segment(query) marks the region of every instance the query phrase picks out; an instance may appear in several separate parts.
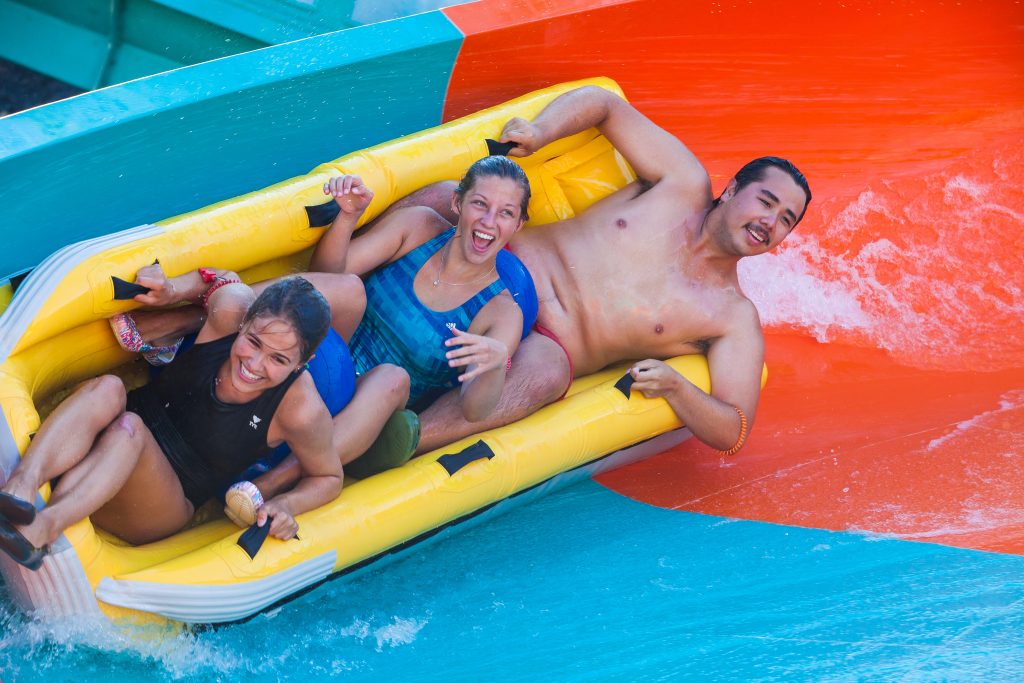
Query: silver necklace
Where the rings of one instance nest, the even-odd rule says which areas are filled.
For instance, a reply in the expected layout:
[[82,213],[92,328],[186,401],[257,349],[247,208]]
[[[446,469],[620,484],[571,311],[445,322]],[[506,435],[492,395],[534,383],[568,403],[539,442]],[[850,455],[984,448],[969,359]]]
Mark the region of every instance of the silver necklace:
[[496,271],[496,264],[486,273],[482,276],[468,282],[462,283],[454,283],[445,281],[440,278],[446,263],[446,259],[453,237],[448,240],[442,250],[439,264],[436,276],[432,281],[432,285],[436,287],[440,284],[444,284],[450,286],[465,286],[478,283],[490,277]]

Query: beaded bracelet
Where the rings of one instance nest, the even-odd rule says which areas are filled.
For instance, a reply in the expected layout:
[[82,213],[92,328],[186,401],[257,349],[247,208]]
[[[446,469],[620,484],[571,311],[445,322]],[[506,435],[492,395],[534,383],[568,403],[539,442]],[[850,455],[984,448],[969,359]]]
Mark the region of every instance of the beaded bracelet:
[[731,456],[740,450],[744,444],[748,433],[748,421],[743,411],[738,406],[732,406],[739,416],[740,418],[740,432],[736,443],[728,450],[718,452],[723,456]]
[[208,309],[208,303],[209,299],[216,290],[226,285],[240,282],[240,280],[233,278],[226,278],[222,276],[216,276],[214,279],[214,283],[200,298],[200,303],[205,311]]

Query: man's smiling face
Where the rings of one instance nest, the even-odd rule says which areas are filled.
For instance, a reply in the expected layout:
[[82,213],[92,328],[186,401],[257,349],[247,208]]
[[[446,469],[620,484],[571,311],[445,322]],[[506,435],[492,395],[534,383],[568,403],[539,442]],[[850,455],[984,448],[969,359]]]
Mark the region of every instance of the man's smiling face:
[[722,207],[726,213],[725,222],[729,228],[734,247],[744,256],[767,252],[774,248],[788,236],[803,213],[806,205],[806,196],[804,192],[791,176],[783,170],[773,167],[769,167],[764,170],[762,178],[752,182],[736,191],[734,180],[723,195]]

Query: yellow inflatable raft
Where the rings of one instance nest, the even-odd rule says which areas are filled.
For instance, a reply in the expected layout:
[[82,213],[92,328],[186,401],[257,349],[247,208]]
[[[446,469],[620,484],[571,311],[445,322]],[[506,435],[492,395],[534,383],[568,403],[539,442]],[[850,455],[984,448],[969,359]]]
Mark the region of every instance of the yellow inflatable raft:
[[[336,501],[299,517],[301,541],[268,539],[253,559],[237,544],[241,531],[215,511],[208,520],[161,542],[132,548],[84,520],[68,529],[37,572],[26,571],[0,553],[0,566],[9,589],[25,608],[60,615],[102,613],[114,619],[215,623],[244,619],[328,578],[366,567],[461,523],[495,513],[560,484],[663,450],[689,436],[665,402],[626,395],[614,386],[625,366],[575,381],[568,397],[517,423],[460,441],[401,467],[348,485]],[[311,216],[323,201],[322,184],[342,172],[361,174],[377,193],[365,219],[370,219],[393,201],[431,182],[459,178],[471,163],[487,153],[485,144],[511,116],[533,117],[557,95],[583,83],[554,86],[439,127],[364,150],[320,166],[306,175],[175,218],[68,247],[51,257],[31,274],[0,321],[0,399],[5,423],[0,428],[0,475],[6,480],[45,412],[62,390],[86,378],[116,369],[123,376],[141,375],[139,362],[117,346],[105,318],[134,305],[113,299],[111,275],[131,281],[139,268],[158,259],[170,276],[211,264],[235,270],[250,282],[305,268],[310,248],[324,231]],[[556,142],[522,162],[535,191],[529,208],[533,226],[567,218],[633,179],[629,166],[596,130]],[[706,391],[710,384],[703,356],[674,358],[671,364]],[[616,84],[606,79],[588,81],[621,94]]]

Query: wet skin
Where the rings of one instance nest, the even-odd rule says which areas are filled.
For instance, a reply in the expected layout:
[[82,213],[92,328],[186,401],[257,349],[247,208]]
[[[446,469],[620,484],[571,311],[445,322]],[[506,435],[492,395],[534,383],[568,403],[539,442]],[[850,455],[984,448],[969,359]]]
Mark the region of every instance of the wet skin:
[[[806,196],[787,173],[770,167],[763,178],[734,193],[727,189],[721,204],[708,214],[708,203],[691,201],[681,212],[679,199],[660,196],[658,188],[642,193],[637,183],[599,202],[575,218],[552,225],[523,231],[511,241],[511,247],[533,274],[540,303],[538,322],[559,335],[574,362],[576,375],[588,374],[622,359],[649,357],[661,358],[706,351],[706,344],[728,332],[737,318],[749,315],[752,306],[740,290],[735,268],[721,269],[714,251],[733,258],[765,253],[785,240],[804,208]],[[751,334],[760,334],[759,328],[752,327]]]

